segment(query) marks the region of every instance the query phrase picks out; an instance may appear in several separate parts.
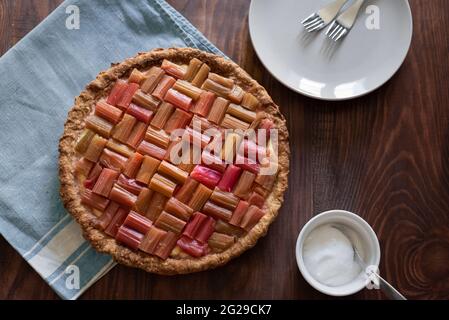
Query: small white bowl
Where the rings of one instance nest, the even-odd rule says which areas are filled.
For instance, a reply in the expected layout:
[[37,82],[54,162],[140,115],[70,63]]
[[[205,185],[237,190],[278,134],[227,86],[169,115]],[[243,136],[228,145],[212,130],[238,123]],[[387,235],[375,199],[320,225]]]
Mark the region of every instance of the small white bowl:
[[314,279],[307,269],[303,259],[303,243],[312,230],[322,225],[329,224],[339,224],[343,225],[349,230],[353,231],[359,241],[358,245],[363,253],[364,261],[369,265],[378,267],[381,254],[378,239],[375,233],[369,224],[359,216],[350,212],[342,210],[330,210],[317,215],[310,220],[306,224],[302,229],[298,237],[296,245],[296,258],[299,269],[302,275],[309,284],[317,290],[325,294],[333,296],[345,296],[353,294],[363,289],[367,283],[367,278],[365,274],[365,270],[362,270],[358,277],[344,285],[334,287],[325,285]]

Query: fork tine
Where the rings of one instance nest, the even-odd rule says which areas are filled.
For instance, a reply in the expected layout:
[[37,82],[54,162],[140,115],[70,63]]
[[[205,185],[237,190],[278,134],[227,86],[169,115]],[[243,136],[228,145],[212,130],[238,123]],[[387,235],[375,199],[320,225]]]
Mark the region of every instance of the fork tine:
[[332,40],[336,41],[336,39],[340,37],[340,36],[344,31],[346,29],[345,27],[341,27],[341,29],[333,36]]
[[308,22],[309,20],[314,19],[314,17],[318,16],[317,13],[314,13],[312,14],[306,18],[300,23],[303,24],[304,24]]
[[333,38],[335,35],[339,33],[339,32],[342,27],[341,25],[337,23],[335,29],[330,33],[328,37],[331,38]]
[[334,27],[335,29],[336,24],[335,20],[334,22],[332,22],[331,26],[328,28],[325,34],[328,35],[330,35],[328,34],[332,31],[331,30],[333,31]]
[[312,32],[318,30],[320,30],[323,26],[324,28],[324,22],[321,22],[321,23],[313,28],[308,30],[308,32]]
[[348,29],[344,28],[344,29],[340,34],[334,41],[336,41],[336,42],[345,35],[348,31]]
[[343,28],[341,25],[337,25],[339,26],[335,29],[333,33],[328,36],[332,39],[333,39],[338,35]]
[[317,21],[312,24],[306,26],[306,29],[309,31],[318,25],[322,23],[322,20],[319,20]]
[[307,27],[319,21],[320,21],[320,17],[317,17],[303,24],[305,26],[303,27]]

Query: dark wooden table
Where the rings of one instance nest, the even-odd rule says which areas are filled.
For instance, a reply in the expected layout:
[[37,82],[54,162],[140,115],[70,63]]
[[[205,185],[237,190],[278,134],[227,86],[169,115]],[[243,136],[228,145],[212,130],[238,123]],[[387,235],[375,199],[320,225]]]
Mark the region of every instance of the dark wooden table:
[[[151,275],[139,270],[118,266],[88,290],[81,299],[137,298],[152,299],[165,298],[188,299],[194,298],[275,299],[324,299],[328,298],[310,287],[300,275],[294,257],[295,240],[301,227],[315,214],[325,210],[339,208],[357,212],[371,224],[379,236],[382,252],[381,273],[408,297],[418,299],[449,298],[449,38],[449,4],[447,0],[410,0],[414,17],[414,35],[411,49],[404,64],[396,75],[383,87],[367,96],[346,102],[322,102],[304,97],[285,88],[265,70],[255,54],[249,37],[247,19],[250,0],[170,0],[171,4],[184,15],[217,46],[245,69],[269,91],[287,118],[292,151],[290,185],[280,216],[257,246],[222,268],[191,275],[171,277]],[[22,258],[0,236],[0,299],[56,299],[56,295]],[[0,55],[24,36],[59,4],[61,0],[0,0]],[[365,290],[349,298],[358,299],[378,299],[383,297],[378,291]]]

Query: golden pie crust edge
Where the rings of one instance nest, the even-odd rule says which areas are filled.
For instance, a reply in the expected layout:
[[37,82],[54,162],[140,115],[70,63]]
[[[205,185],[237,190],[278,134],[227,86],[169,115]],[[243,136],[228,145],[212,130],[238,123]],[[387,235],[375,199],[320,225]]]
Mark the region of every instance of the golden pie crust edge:
[[[283,202],[284,194],[288,185],[289,159],[290,152],[285,119],[264,88],[235,63],[222,57],[192,48],[171,48],[167,49],[156,49],[149,52],[141,53],[118,64],[112,64],[110,69],[99,74],[96,79],[86,86],[85,90],[75,99],[75,104],[69,112],[59,144],[59,162],[60,194],[65,207],[82,227],[84,236],[98,252],[110,254],[118,262],[128,266],[140,268],[148,272],[167,275],[192,273],[224,265],[229,261],[255,245],[258,239],[264,236],[267,232],[270,224],[274,221]],[[99,99],[106,96],[117,79],[128,76],[134,68],[145,69],[155,65],[160,65],[163,59],[167,59],[173,62],[187,64],[194,56],[210,66],[211,71],[232,79],[246,91],[251,93],[259,99],[266,114],[275,124],[279,131],[279,168],[277,180],[274,185],[272,191],[266,200],[265,214],[257,224],[248,233],[241,237],[228,249],[220,253],[209,254],[200,258],[163,259],[138,251],[133,251],[123,246],[94,226],[96,217],[85,207],[81,204],[79,190],[76,181],[74,160],[77,156],[74,149],[75,144],[85,125],[85,119],[92,110]]]

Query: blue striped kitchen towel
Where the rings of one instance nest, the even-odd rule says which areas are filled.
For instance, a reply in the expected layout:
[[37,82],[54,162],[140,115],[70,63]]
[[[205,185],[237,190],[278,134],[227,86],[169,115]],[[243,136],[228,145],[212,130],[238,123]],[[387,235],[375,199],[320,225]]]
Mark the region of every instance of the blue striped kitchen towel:
[[111,62],[121,61],[140,52],[159,47],[194,47],[219,54],[222,54],[181,15],[165,2],[160,0],[123,1],[119,0],[67,0],[24,38],[0,58],[0,147],[0,233],[63,299],[76,299],[91,285],[115,265],[110,257],[95,252],[83,238],[79,226],[66,212],[59,197],[58,162],[58,140],[62,133],[65,119],[74,99],[99,72],[108,68]]

